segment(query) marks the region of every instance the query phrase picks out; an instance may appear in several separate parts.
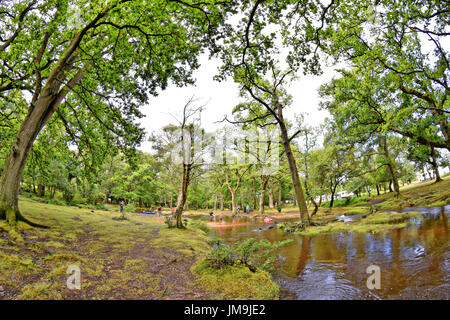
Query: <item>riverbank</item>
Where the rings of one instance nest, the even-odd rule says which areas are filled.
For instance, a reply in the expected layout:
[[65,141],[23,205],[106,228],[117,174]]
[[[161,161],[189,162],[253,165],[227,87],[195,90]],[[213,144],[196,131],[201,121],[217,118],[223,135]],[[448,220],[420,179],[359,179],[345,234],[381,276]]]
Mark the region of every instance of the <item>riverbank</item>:
[[[236,281],[239,285],[233,287],[222,285],[210,274],[195,268],[212,250],[206,233],[198,228],[189,227],[185,230],[169,229],[162,218],[139,214],[127,214],[128,220],[116,220],[121,215],[117,212],[75,208],[41,203],[20,197],[20,208],[27,218],[48,225],[50,229],[33,228],[20,222],[16,229],[12,229],[3,222],[0,222],[0,299],[214,299],[223,298],[236,299],[244,297],[250,299],[275,298],[252,289],[276,284],[267,275],[254,277],[241,273],[234,277],[225,270],[220,276],[227,281]],[[81,278],[81,290],[71,290],[67,288],[68,266],[79,266]],[[275,286],[272,292],[277,292]]]

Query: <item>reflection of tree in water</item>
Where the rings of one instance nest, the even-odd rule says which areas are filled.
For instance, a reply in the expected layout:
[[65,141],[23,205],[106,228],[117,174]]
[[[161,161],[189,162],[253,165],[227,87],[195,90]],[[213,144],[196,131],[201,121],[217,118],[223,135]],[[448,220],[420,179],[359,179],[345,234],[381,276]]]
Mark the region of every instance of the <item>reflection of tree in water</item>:
[[402,243],[403,229],[396,229],[392,231],[391,238],[391,248],[390,250],[392,259],[390,264],[384,267],[381,272],[382,277],[382,281],[384,281],[386,285],[382,286],[382,292],[388,294],[395,294],[404,289],[410,285],[410,278],[411,276],[408,271],[408,268],[404,268],[404,262],[402,258]]
[[299,275],[303,271],[307,264],[310,256],[311,250],[310,251],[311,245],[311,237],[309,236],[303,236],[301,240],[301,246],[300,253],[296,270],[296,274]]
[[448,219],[445,212],[445,207],[441,207],[441,214],[440,216],[442,220],[442,225],[444,229],[444,233],[445,233],[448,239]]
[[314,237],[313,245],[313,249],[314,259],[319,262],[324,262],[331,263],[329,262],[345,264],[346,260],[345,258],[346,254],[346,249],[339,245],[340,241],[340,237],[335,235],[318,235]]
[[370,291],[382,298],[404,299],[409,298],[439,298],[446,297],[444,290],[448,288],[448,266],[445,261],[448,257],[448,218],[444,209],[436,209],[422,210],[424,217],[417,217],[405,228],[395,229],[390,232],[375,234],[350,233],[303,236],[284,233],[277,229],[255,232],[254,230],[264,225],[260,223],[250,224],[221,230],[225,236],[240,241],[250,237],[268,240],[272,242],[289,238],[295,240],[280,249],[279,254],[286,258],[281,272],[290,279],[285,288],[303,297],[320,297],[322,294],[327,297],[356,298],[370,298],[366,283],[369,274],[365,273],[368,266],[377,264],[381,269],[381,290]]

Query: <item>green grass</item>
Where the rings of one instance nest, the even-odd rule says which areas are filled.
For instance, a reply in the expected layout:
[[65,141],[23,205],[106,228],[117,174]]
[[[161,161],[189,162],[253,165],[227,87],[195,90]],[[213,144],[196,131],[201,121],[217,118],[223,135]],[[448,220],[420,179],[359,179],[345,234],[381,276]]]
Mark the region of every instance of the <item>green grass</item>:
[[351,216],[365,214],[369,212],[368,208],[354,208],[346,210],[345,209],[344,215],[347,216]]
[[[50,229],[33,228],[26,224],[19,222],[15,228],[9,227],[4,221],[0,221],[0,282],[5,292],[4,299],[214,299],[220,296],[232,299],[241,299],[246,295],[241,292],[242,286],[250,285],[246,298],[267,299],[278,298],[277,290],[268,273],[260,272],[251,275],[240,269],[233,269],[233,273],[224,276],[227,282],[220,286],[211,284],[213,275],[201,271],[201,275],[192,271],[192,267],[207,256],[211,251],[207,234],[209,230],[204,222],[189,220],[187,228],[182,230],[167,227],[162,220],[157,217],[131,213],[127,213],[127,220],[118,221],[113,219],[120,217],[119,211],[108,211],[57,205],[35,201],[28,198],[20,197],[19,205],[23,214],[31,220],[47,225]],[[66,285],[67,277],[67,270],[70,265],[78,265],[81,270],[81,290],[69,290]],[[228,281],[237,280],[231,285]],[[253,291],[258,292],[252,296]]]
[[377,213],[370,215],[361,221],[361,224],[366,225],[370,224],[374,225],[375,224],[396,224],[408,221],[410,219],[410,215],[408,213],[398,212],[377,212]]
[[[50,226],[50,229],[32,228],[25,224],[19,222],[15,229],[10,228],[4,221],[0,221],[0,281],[8,299],[57,299],[61,298],[102,299],[155,299],[160,297],[165,290],[169,299],[172,293],[160,282],[165,278],[175,279],[182,277],[187,286],[193,279],[188,267],[203,256],[209,249],[206,237],[193,230],[170,230],[160,221],[154,221],[145,217],[131,215],[128,221],[113,221],[121,214],[99,210],[62,206],[38,202],[21,197],[19,204],[24,215],[31,220]],[[82,290],[69,290],[66,286],[68,265],[80,265],[82,274]],[[185,280],[178,270],[165,269],[167,264],[176,259],[174,266],[183,265],[188,275]],[[153,269],[155,265],[161,265],[162,272]],[[198,292],[202,288],[195,288]]]

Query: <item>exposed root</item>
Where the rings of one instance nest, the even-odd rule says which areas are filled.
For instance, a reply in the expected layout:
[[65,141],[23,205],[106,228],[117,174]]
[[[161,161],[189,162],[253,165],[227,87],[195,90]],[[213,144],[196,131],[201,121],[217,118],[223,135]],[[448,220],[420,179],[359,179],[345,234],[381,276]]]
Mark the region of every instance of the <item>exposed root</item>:
[[33,227],[41,228],[46,229],[50,229],[50,227],[48,226],[33,222],[29,220],[22,215],[18,209],[16,212],[16,217],[17,221],[21,221],[28,224]]

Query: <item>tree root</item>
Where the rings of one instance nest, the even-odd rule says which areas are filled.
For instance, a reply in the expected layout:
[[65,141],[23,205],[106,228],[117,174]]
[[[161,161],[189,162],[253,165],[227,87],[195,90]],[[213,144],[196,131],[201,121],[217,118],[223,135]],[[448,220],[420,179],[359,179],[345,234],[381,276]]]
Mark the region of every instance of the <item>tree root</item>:
[[45,229],[50,229],[50,227],[48,226],[36,223],[29,220],[22,215],[18,209],[16,212],[16,217],[17,221],[21,221],[30,225],[30,226]]

